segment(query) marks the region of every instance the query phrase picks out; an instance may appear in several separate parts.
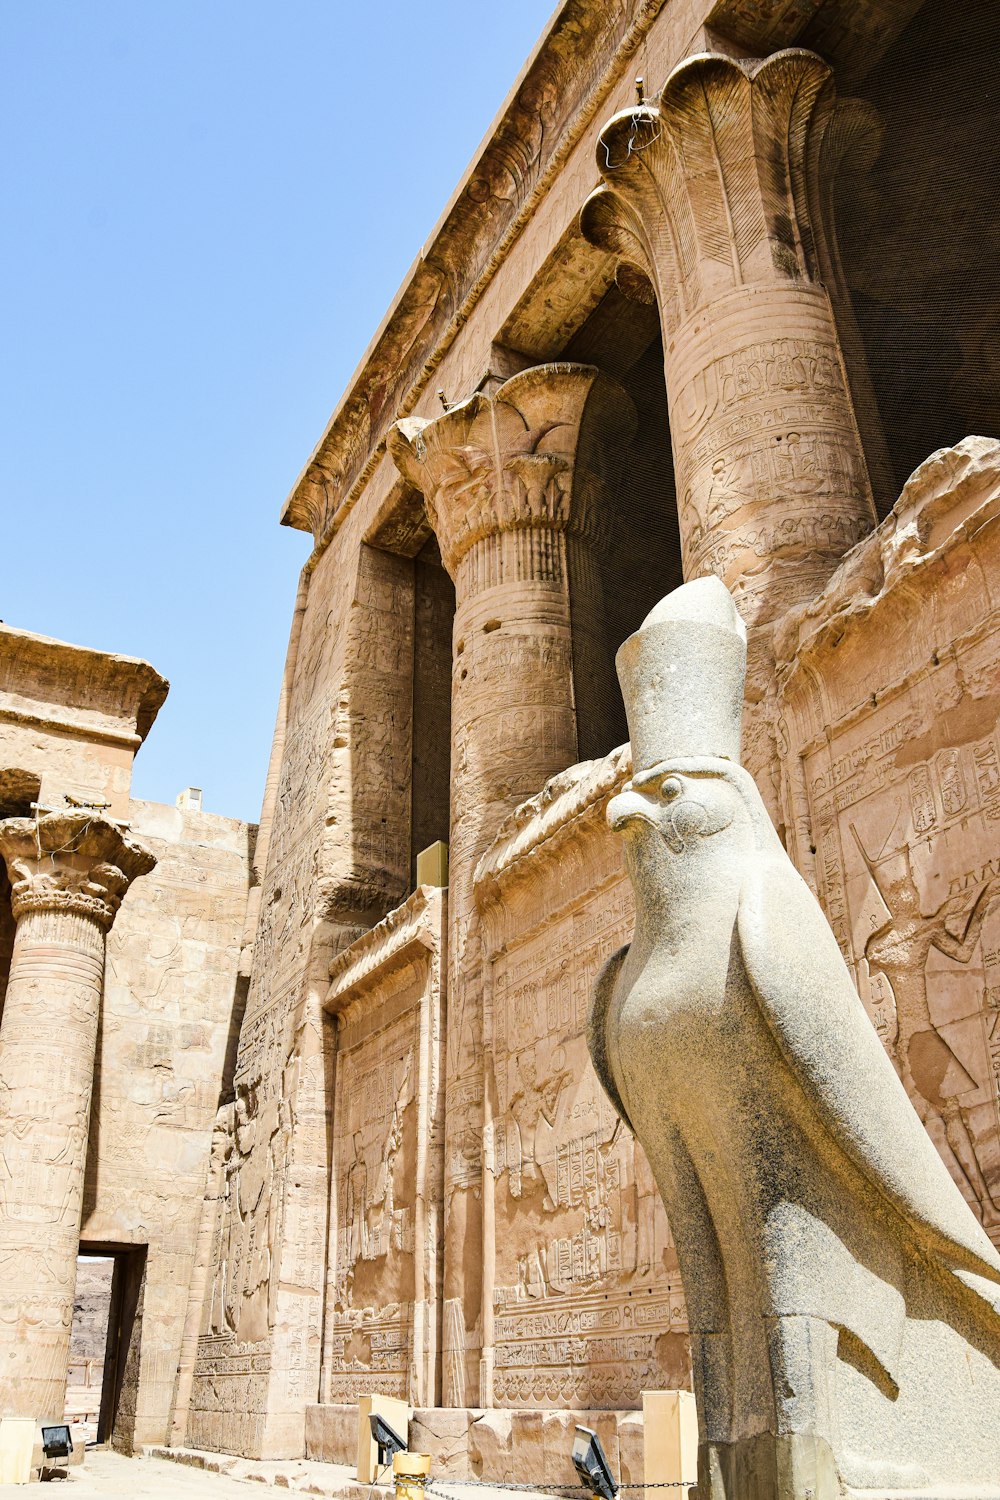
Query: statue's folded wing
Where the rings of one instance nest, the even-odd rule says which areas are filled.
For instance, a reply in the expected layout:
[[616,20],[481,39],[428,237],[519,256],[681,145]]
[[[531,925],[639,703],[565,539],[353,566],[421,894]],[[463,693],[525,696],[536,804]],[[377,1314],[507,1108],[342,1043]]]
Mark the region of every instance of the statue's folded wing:
[[595,982],[588,1020],[588,1046],[595,1071],[613,1107],[630,1130],[635,1133],[619,1093],[608,1055],[606,1028],[608,1015],[614,999],[616,986],[630,948],[626,945],[612,954],[602,968]]
[[[828,1132],[871,1183],[917,1228],[926,1247],[999,1310],[1000,1257],[965,1202],[923,1126],[863,1006],[831,930],[813,894],[786,857],[764,859],[748,874],[740,894],[738,930],[745,969],[763,1014],[785,1058]],[[990,1289],[975,1283],[985,1275]]]

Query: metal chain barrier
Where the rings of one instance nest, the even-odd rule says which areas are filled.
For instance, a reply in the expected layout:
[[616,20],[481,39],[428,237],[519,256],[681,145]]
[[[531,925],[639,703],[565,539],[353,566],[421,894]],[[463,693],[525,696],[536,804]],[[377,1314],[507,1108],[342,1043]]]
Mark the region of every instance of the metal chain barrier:
[[[530,1493],[590,1497],[592,1492],[582,1484],[567,1484],[529,1483],[472,1479],[437,1479],[425,1481],[424,1494],[436,1496],[438,1500],[458,1500],[457,1496],[437,1487],[442,1484],[464,1487],[477,1487]],[[640,1492],[648,1489],[669,1488],[691,1488],[687,1481],[661,1481],[618,1486],[617,1493]]]

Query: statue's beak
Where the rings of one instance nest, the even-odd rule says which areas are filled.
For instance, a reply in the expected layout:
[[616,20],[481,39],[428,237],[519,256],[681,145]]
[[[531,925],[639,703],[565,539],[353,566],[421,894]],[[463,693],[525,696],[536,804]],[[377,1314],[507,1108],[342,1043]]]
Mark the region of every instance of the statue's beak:
[[606,816],[609,827],[614,831],[620,831],[627,823],[640,820],[655,828],[658,827],[653,809],[648,799],[627,787],[608,802]]

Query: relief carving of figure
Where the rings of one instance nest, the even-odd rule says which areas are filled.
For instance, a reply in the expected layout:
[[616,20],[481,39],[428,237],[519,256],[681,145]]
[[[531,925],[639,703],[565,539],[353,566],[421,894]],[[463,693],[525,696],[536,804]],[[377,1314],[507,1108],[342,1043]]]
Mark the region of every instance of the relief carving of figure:
[[368,1256],[374,1258],[386,1255],[390,1249],[395,1199],[394,1178],[396,1160],[403,1143],[402,1112],[397,1101],[393,1106],[389,1128],[383,1147],[383,1152],[376,1171],[374,1188],[366,1208]]
[[[343,1218],[340,1233],[340,1252],[337,1273],[337,1301],[342,1309],[349,1306],[358,1262],[385,1258],[392,1249],[406,1249],[403,1224],[406,1210],[397,1208],[399,1160],[405,1144],[407,1108],[412,1101],[413,1054],[412,1049],[389,1066],[389,1080],[392,1092],[388,1124],[380,1150],[369,1126],[368,1133],[359,1127],[352,1135],[352,1157],[343,1178]],[[368,1165],[377,1150],[378,1154],[373,1169]]]
[[515,1055],[517,1074],[510,1097],[510,1131],[518,1143],[516,1168],[511,1154],[509,1190],[516,1199],[540,1181],[545,1186],[543,1209],[553,1211],[558,1201],[558,1190],[556,1182],[556,1114],[560,1096],[570,1080],[561,1048],[545,1067],[540,1081],[536,1043]]
[[924,914],[908,845],[878,863],[868,854],[856,828],[851,824],[852,834],[889,917],[868,936],[863,953],[870,966],[885,975],[894,994],[898,1028],[896,1050],[906,1090],[925,1125],[936,1117],[943,1126],[946,1150],[954,1175],[967,1184],[985,1228],[994,1235],[1000,1232],[1000,1213],[980,1167],[962,1104],[963,1096],[977,1091],[978,1086],[935,1025],[928,1004],[926,965],[932,947],[957,963],[967,964],[975,952],[984,919],[993,904],[1000,899],[1000,881],[983,882],[971,907],[964,911],[967,895],[950,896],[929,915]]
[[353,1136],[354,1158],[348,1171],[346,1189],[346,1265],[341,1269],[344,1279],[350,1276],[357,1261],[365,1257],[368,1198],[368,1171],[363,1152],[363,1139],[360,1131],[355,1131]]

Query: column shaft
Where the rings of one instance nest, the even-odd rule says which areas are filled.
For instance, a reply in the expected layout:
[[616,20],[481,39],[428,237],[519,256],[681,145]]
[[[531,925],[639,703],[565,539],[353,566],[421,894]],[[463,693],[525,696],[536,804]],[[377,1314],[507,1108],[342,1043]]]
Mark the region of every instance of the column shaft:
[[874,510],[830,302],[823,286],[743,287],[728,293],[713,306],[710,320],[697,313],[680,327],[664,352],[685,578],[715,573],[734,590],[748,624],[766,623],[792,604],[816,595],[841,556],[874,525]]
[[11,883],[15,932],[10,972],[0,1029],[0,1414],[57,1422],[63,1417],[88,1145],[96,1046],[103,989],[106,935],[130,881],[154,868],[155,858],[123,833],[119,825],[85,810],[0,821],[0,849]]
[[7,1414],[54,1421],[62,1420],[71,1332],[96,1041],[104,968],[104,930],[93,918],[75,912],[43,909],[26,911],[18,922],[0,1036],[0,1407]]

